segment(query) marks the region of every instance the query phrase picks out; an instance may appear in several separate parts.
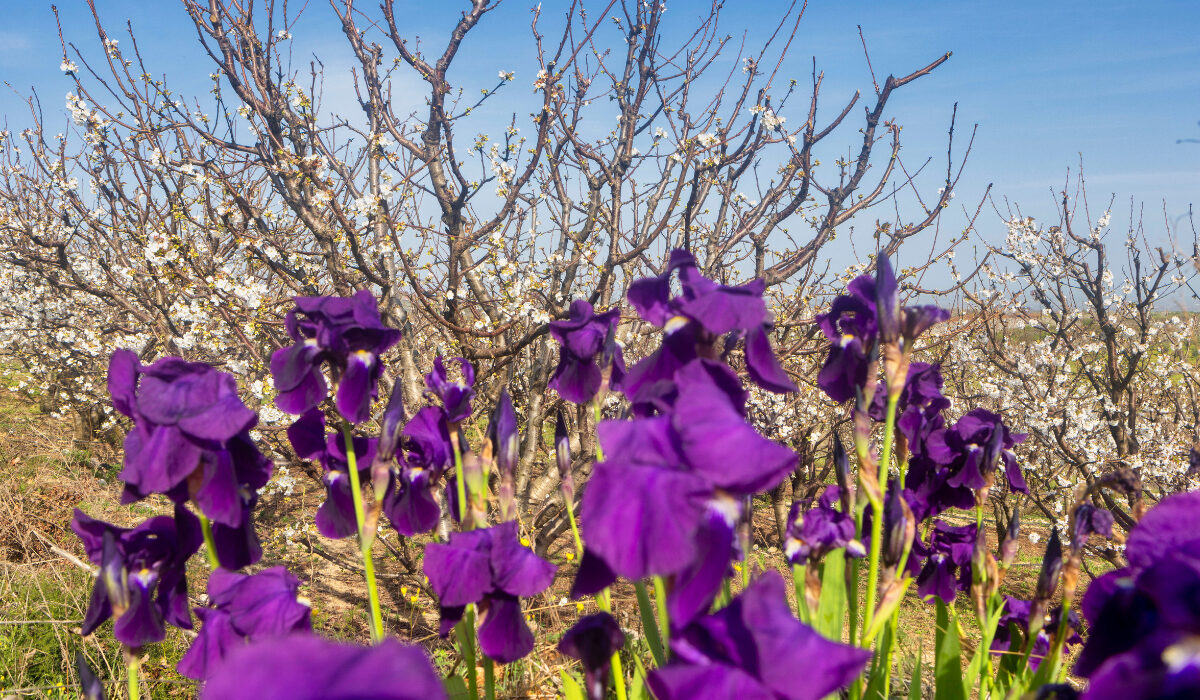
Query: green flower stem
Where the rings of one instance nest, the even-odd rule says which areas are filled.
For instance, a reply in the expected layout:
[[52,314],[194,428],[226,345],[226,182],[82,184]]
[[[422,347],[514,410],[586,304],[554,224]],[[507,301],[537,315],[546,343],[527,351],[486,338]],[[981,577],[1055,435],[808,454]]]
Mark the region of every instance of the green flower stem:
[[456,486],[456,493],[460,525],[463,530],[473,529],[469,520],[466,487],[463,469],[463,459],[457,435],[457,430],[451,430],[451,441],[454,453]]
[[[865,624],[863,626],[864,636],[859,645],[864,646],[868,641],[865,637],[865,630],[869,629],[873,621],[879,574],[879,566],[881,555],[883,519],[883,503],[881,499],[871,499],[872,514],[871,537],[868,566],[869,568],[865,606],[863,612]],[[895,426],[898,395],[889,395],[887,406],[885,429],[880,459],[878,480],[881,492],[887,489],[888,467],[891,457]]]
[[456,628],[460,644],[460,652],[463,656],[465,668],[465,674],[470,698],[478,700],[478,685],[475,671],[476,663],[476,658],[474,641],[475,633],[475,610],[474,605],[468,605],[462,618]]
[[[619,649],[611,657],[614,684],[618,700],[627,700],[627,691]],[[582,562],[584,549],[574,512],[574,501],[568,500],[565,504],[574,541],[577,561]],[[596,596],[597,605],[602,611],[612,613],[607,589]],[[592,402],[593,415],[597,426],[601,418],[601,406],[595,398]],[[603,451],[597,438],[596,455],[597,462],[603,461]]]
[[[618,700],[626,700],[627,694],[622,664],[620,658],[619,650],[613,653],[610,661],[613,672],[613,678]],[[607,589],[596,595],[597,604],[600,610],[611,614],[611,605]]]
[[211,570],[216,570],[220,565],[216,550],[213,536],[211,523],[207,517],[200,511],[198,515],[201,525],[205,546],[207,560]]
[[806,596],[806,566],[797,564],[792,566],[793,584],[796,597],[796,606],[797,616],[800,621],[809,624],[809,613]]
[[660,632],[661,642],[665,659],[670,659],[670,624],[666,601],[665,585],[661,576],[653,576],[653,582]]
[[484,654],[483,657],[484,679],[485,689],[484,688],[485,700],[496,700],[495,689],[494,664],[491,658]]
[[132,649],[126,647],[124,651],[126,659],[128,696],[129,700],[140,700],[139,673],[139,661],[136,652]]
[[353,444],[353,437],[349,425],[343,425],[342,432],[345,444],[352,497],[357,530],[368,593],[371,616],[371,635],[373,643],[381,643],[384,638],[384,630],[372,554],[374,533],[365,533],[365,516],[357,460]]
[[581,562],[584,550],[575,514],[573,501],[567,499],[565,506],[574,541],[576,556],[577,560]]

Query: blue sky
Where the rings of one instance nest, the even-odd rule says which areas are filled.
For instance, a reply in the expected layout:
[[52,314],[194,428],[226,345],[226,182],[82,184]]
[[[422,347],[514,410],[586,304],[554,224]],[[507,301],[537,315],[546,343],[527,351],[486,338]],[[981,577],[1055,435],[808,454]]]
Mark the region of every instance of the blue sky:
[[[785,67],[785,75],[806,81],[813,55],[826,75],[824,90],[828,112],[859,88],[869,97],[872,87],[856,29],[861,24],[878,77],[906,73],[948,50],[955,55],[935,73],[898,92],[887,113],[904,126],[904,162],[912,168],[932,156],[931,172],[944,172],[945,137],[953,103],[958,102],[959,129],[956,145],[962,147],[973,123],[979,125],[974,149],[956,194],[955,207],[974,206],[989,182],[996,197],[1018,202],[1025,213],[1044,219],[1053,215],[1054,195],[1083,159],[1093,211],[1098,213],[1115,193],[1114,225],[1124,225],[1130,201],[1145,204],[1150,234],[1162,231],[1164,200],[1167,218],[1174,220],[1200,199],[1200,143],[1177,143],[1178,139],[1200,139],[1200,6],[1195,0],[1031,2],[811,0]],[[129,46],[123,24],[130,19],[147,63],[179,92],[204,96],[210,69],[180,6],[171,1],[96,0],[110,34]],[[6,2],[0,37],[0,80],[24,95],[36,87],[51,118],[66,123],[62,97],[72,86],[57,68],[62,57],[49,1]],[[516,70],[520,82],[534,74],[529,28],[531,2],[507,0],[486,18],[461,56],[458,79],[469,88],[494,86],[498,69]],[[295,32],[297,61],[305,65],[310,52],[321,56],[333,74],[349,66],[338,27],[326,2],[311,2]],[[728,3],[721,27],[736,37],[745,31],[750,46],[766,35],[786,4],[776,0]],[[408,33],[441,38],[464,3],[398,2]],[[99,49],[84,0],[58,0],[65,36],[95,57]],[[709,4],[690,0],[669,0],[665,21],[670,29],[691,26]],[[14,130],[29,121],[17,95],[6,87],[0,95],[0,111]],[[563,0],[543,0],[543,18],[549,24],[565,5]],[[1003,235],[999,220],[989,213],[980,221],[990,237]],[[344,82],[329,89],[330,101],[348,101],[352,94]]]

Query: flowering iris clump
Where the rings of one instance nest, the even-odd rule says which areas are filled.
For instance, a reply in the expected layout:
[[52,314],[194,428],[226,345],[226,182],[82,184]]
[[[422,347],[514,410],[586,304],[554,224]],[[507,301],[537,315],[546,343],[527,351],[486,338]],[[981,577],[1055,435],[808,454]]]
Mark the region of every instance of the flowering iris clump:
[[1107,573],[1094,580],[1082,599],[1082,610],[1090,632],[1073,672],[1090,680],[1083,697],[1087,700],[1136,700],[1193,698],[1200,696],[1200,614],[1196,603],[1200,598],[1200,491],[1169,496],[1149,510],[1129,534],[1125,552],[1128,566]]
[[126,483],[122,501],[128,504],[155,492],[165,494],[179,505],[191,499],[212,523],[217,552],[222,564],[235,569],[255,562],[262,556],[251,515],[259,490],[269,481],[273,465],[252,442],[248,431],[257,424],[257,416],[240,401],[234,378],[207,365],[167,356],[146,367],[131,350],[117,350],[110,359],[108,382],[114,408],[135,422],[124,443],[124,468],[119,477]]
[[285,637],[246,645],[232,652],[207,680],[200,694],[201,700],[445,700],[447,696],[439,675],[421,648],[388,639],[376,646],[366,647],[335,642],[306,634],[295,634]]
[[176,517],[160,516],[148,519],[133,529],[122,528],[89,517],[76,508],[71,524],[72,529],[81,539],[89,559],[100,568],[81,630],[82,634],[89,635],[110,617],[115,618],[113,632],[119,642],[133,648],[164,639],[166,623],[184,629],[192,629],[188,606],[186,572],[186,560],[200,548],[202,537],[199,521],[184,508],[176,506]]
[[328,396],[328,386],[322,367],[327,365],[337,385],[335,402],[339,412],[350,422],[359,423],[368,419],[371,404],[378,394],[378,381],[382,372],[380,356],[400,339],[400,332],[382,325],[375,297],[366,289],[350,297],[296,297],[296,306],[285,317],[285,327],[294,344],[275,351],[269,364],[278,393],[275,400],[277,407],[284,412],[299,415],[316,407]]
[[[554,389],[566,400],[578,404],[588,403],[602,387],[602,370],[595,362],[620,319],[620,309],[615,307],[596,315],[591,304],[585,300],[579,299],[571,303],[569,320],[549,322],[550,334],[560,345],[559,362],[547,386]],[[619,388],[625,369],[621,349],[616,346],[612,351],[610,386]]]
[[508,521],[492,527],[452,533],[447,543],[431,543],[425,548],[424,571],[439,599],[442,635],[446,636],[463,616],[467,605],[478,604],[481,621],[478,630],[479,645],[482,651],[497,662],[509,663],[525,656],[533,649],[534,640],[522,614],[520,598],[536,595],[552,584],[556,568],[536,555],[520,542],[516,522]]
[[203,623],[199,635],[179,662],[178,669],[182,675],[195,679],[206,679],[228,654],[245,644],[311,630],[311,608],[296,598],[300,582],[281,565],[250,575],[240,574],[221,569],[212,572],[208,582],[208,593],[211,607],[196,608],[196,613]]
[[829,640],[794,618],[789,610],[782,578],[776,572],[768,572],[759,577],[727,606],[693,621],[671,639],[674,660],[650,674],[646,682],[659,700],[715,700],[729,698],[761,700],[818,700],[848,684],[862,671],[871,657],[871,652]]

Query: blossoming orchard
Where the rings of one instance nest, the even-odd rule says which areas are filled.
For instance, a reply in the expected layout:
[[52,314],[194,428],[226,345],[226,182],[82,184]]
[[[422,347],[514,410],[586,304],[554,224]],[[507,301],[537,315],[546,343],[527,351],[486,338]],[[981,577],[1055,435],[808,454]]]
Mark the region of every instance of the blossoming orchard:
[[[0,693],[269,700],[560,697],[574,699],[1200,699],[1199,319],[1173,302],[1195,296],[1195,227],[1167,223],[1171,245],[1156,245],[1140,221],[1114,232],[1112,203],[1088,209],[1083,176],[1064,185],[1050,223],[998,206],[987,191],[963,209],[966,225],[946,223],[972,142],[947,104],[943,172],[927,191],[917,174],[931,154],[905,159],[891,98],[936,79],[950,52],[872,78],[874,91],[827,97],[822,70],[792,55],[806,9],[787,7],[760,46],[726,36],[719,3],[696,12],[638,0],[537,5],[527,19],[531,50],[514,57],[474,45],[507,4],[461,0],[441,34],[418,36],[400,3],[299,8],[272,0],[179,0],[208,66],[208,94],[184,95],[93,4],[89,37],[60,34],[67,128],[57,134],[40,95],[28,98],[28,129],[0,131],[0,367],[15,405],[67,433],[68,450],[90,456],[89,499],[60,499],[36,516],[16,553],[0,529],[0,547],[13,567],[53,560],[83,579],[56,578],[55,643],[3,634],[39,620],[0,620]],[[337,74],[300,44],[315,18],[338,34]],[[349,105],[326,97],[351,84]]]

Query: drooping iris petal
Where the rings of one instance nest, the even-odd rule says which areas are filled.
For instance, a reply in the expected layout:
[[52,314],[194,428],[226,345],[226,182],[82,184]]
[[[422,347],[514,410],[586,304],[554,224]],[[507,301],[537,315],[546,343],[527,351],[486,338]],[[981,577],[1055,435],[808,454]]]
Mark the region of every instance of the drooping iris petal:
[[210,456],[201,463],[203,474],[200,484],[192,498],[210,520],[234,527],[241,525],[243,513],[240,485],[228,450]]
[[339,412],[352,423],[360,423],[370,418],[370,406],[378,394],[378,378],[382,368],[378,358],[373,353],[366,350],[359,350],[347,355],[346,368],[339,382],[335,402]]
[[243,499],[243,512],[241,524],[233,527],[217,522],[212,523],[213,541],[219,564],[228,569],[236,570],[258,562],[262,555],[261,544],[254,527],[253,516],[253,506],[257,499],[257,495],[253,494],[249,500]]
[[703,514],[703,504],[709,488],[703,479],[693,474],[672,469],[616,463],[610,460],[597,465],[584,490],[580,520],[583,535],[589,549],[602,558],[619,575],[634,581],[645,576],[674,573],[690,563],[696,554],[694,536]]
[[556,569],[553,565],[537,556],[533,551],[521,544],[516,521],[508,521],[490,528],[493,538],[491,546],[491,568],[495,587],[514,596],[527,597],[534,595],[549,587],[552,583]]
[[270,362],[270,368],[277,394],[274,401],[276,406],[285,413],[300,414],[315,408],[328,394],[328,386],[321,368],[322,356],[321,347],[314,343],[299,343],[276,350],[272,355]]
[[491,566],[491,538],[486,529],[451,533],[448,543],[431,543],[425,547],[424,571],[439,599],[440,605],[452,607],[475,603],[495,589]]
[[481,651],[492,659],[501,663],[510,663],[526,656],[534,648],[534,637],[525,620],[518,597],[504,593],[496,593],[487,597],[486,607],[478,629],[478,636]]
[[316,408],[306,412],[288,427],[287,434],[290,442],[298,457],[302,459],[316,459],[324,455],[326,443],[326,423],[324,413]]
[[603,700],[607,688],[612,654],[624,646],[625,636],[615,619],[608,612],[599,612],[580,618],[561,638],[557,647],[560,653],[580,661],[585,674],[585,689],[589,700]]
[[345,538],[357,534],[357,524],[353,504],[353,497],[348,473],[332,471],[325,475],[327,498],[317,510],[315,520],[318,530],[322,536],[333,539]]
[[697,331],[693,324],[688,324],[681,327],[667,330],[663,337],[660,347],[629,369],[621,385],[622,392],[632,401],[636,401],[645,389],[660,382],[672,380],[679,369],[696,358]]
[[585,548],[583,555],[580,559],[579,567],[572,585],[571,598],[576,599],[597,594],[616,582],[617,576],[603,559]]
[[797,457],[792,450],[761,436],[745,419],[728,395],[712,378],[704,365],[709,361],[697,360],[678,373],[679,395],[671,421],[680,438],[681,447],[692,470],[716,486],[735,493],[747,494],[770,490],[796,469]]
[[135,418],[136,404],[136,390],[138,375],[141,365],[136,353],[127,349],[117,349],[110,358],[107,378],[108,382],[108,389],[115,409],[122,414],[129,418]]
[[697,544],[697,553],[693,563],[674,576],[674,584],[667,598],[667,606],[671,625],[680,627],[708,611],[721,589],[722,582],[728,573],[735,551],[735,512],[725,513],[720,504],[714,504],[709,509],[694,538]]
[[245,643],[244,637],[231,626],[229,614],[219,609],[199,608],[196,613],[202,624],[199,633],[177,665],[177,671],[183,676],[197,680],[207,678],[230,652]]
[[404,645],[389,637],[377,646],[363,647],[329,641],[313,635],[301,634],[244,646],[232,652],[216,670],[200,691],[203,700],[443,700],[447,697],[440,678],[427,656],[419,647]]
[[758,386],[775,393],[786,393],[799,391],[798,386],[782,368],[771,346],[770,340],[765,326],[761,325],[748,331],[745,343],[745,354],[746,368],[751,378]]

